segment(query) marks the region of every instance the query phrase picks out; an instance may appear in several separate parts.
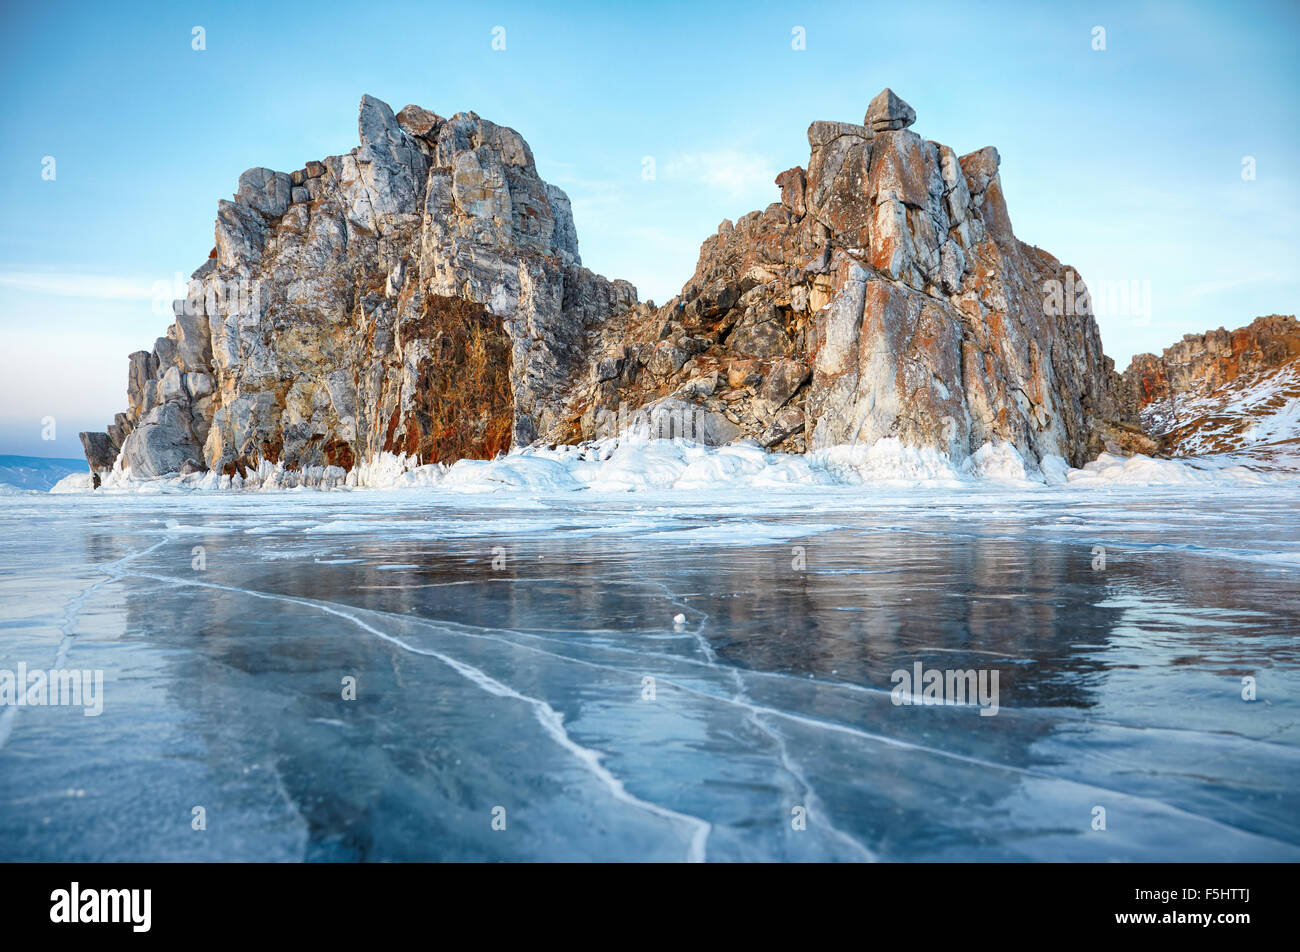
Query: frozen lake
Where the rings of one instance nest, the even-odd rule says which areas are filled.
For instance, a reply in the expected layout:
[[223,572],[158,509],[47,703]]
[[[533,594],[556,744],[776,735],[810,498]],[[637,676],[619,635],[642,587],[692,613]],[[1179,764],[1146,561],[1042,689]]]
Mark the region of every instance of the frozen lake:
[[[3,496],[0,524],[0,668],[102,670],[102,715],[74,706],[10,706],[0,712],[0,859],[11,860],[1300,860],[1300,489],[1275,487],[1229,492],[1046,489],[885,492],[856,488],[616,494],[517,492],[470,496],[435,490],[138,496]],[[921,670],[997,672],[998,705],[895,704],[893,672]]]

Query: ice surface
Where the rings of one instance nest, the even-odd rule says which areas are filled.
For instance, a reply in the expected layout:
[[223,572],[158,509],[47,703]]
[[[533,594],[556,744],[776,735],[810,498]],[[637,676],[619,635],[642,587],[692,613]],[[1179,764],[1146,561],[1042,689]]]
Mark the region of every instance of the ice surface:
[[[74,707],[9,707],[0,713],[0,859],[55,859],[1186,860],[1300,860],[1300,489],[1265,472],[1263,486],[1225,478],[1151,486],[1151,473],[1105,478],[1111,459],[1061,485],[1062,467],[1024,475],[993,449],[982,462],[998,479],[957,472],[892,449],[788,460],[740,447],[714,451],[665,444],[537,452],[443,470],[424,488],[338,492],[21,494],[0,509],[0,669],[61,666],[104,671],[104,714],[90,718]],[[977,705],[895,706],[890,674],[914,665],[999,672],[999,713],[981,717]],[[891,478],[849,485],[831,475],[875,470]],[[1255,678],[1257,701],[1242,700],[1243,677]],[[430,473],[394,467],[393,484]],[[207,830],[191,829],[194,807],[206,810]],[[910,483],[883,461],[914,466]],[[342,699],[346,677],[356,678],[356,700]],[[1106,809],[1107,829],[1092,829],[1096,807]]]

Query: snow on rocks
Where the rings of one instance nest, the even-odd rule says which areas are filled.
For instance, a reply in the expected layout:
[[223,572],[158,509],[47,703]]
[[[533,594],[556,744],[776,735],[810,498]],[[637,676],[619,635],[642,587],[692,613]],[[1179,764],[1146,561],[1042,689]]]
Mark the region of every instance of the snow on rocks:
[[1070,470],[1065,477],[1070,487],[1095,488],[1111,486],[1189,486],[1224,487],[1257,486],[1287,481],[1296,483],[1298,474],[1281,471],[1270,472],[1250,465],[1251,460],[1230,455],[1173,460],[1155,458],[1139,454],[1127,458],[1104,453],[1081,469]]
[[[242,477],[205,472],[141,481],[119,466],[104,477],[101,491],[150,493],[226,491],[413,489],[436,489],[458,493],[591,491],[601,493],[661,491],[700,491],[746,488],[776,491],[855,485],[929,489],[964,487],[983,484],[1022,487],[1064,483],[1064,460],[1045,461],[1043,471],[1027,463],[1010,443],[986,444],[959,464],[932,447],[913,447],[887,437],[870,446],[833,446],[807,454],[770,453],[751,441],[715,447],[680,439],[651,439],[634,430],[618,436],[576,445],[526,448],[486,460],[461,460],[453,464],[421,464],[414,456],[381,454],[347,472],[338,467],[309,467],[296,471],[265,462]],[[80,474],[60,482],[59,492],[90,491],[90,477]]]

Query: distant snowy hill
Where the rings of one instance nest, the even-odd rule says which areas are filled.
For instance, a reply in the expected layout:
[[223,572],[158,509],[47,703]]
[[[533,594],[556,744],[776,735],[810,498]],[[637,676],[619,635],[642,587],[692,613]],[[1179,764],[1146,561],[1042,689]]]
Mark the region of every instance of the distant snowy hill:
[[1227,455],[1267,466],[1300,469],[1300,323],[1291,315],[1267,315],[1232,331],[1221,329],[1188,335],[1159,355],[1137,354],[1123,376],[1123,385],[1145,431],[1158,442],[1161,453],[1173,457],[1204,457]]
[[87,472],[87,465],[84,459],[63,459],[8,455],[0,455],[0,493],[7,490],[48,491],[60,480],[73,473]]
[[1206,394],[1191,394],[1164,399],[1148,405],[1142,412],[1143,423],[1149,432],[1160,435],[1164,443],[1180,455],[1201,455],[1213,453],[1250,451],[1265,458],[1300,455],[1300,359],[1282,367],[1245,374]]

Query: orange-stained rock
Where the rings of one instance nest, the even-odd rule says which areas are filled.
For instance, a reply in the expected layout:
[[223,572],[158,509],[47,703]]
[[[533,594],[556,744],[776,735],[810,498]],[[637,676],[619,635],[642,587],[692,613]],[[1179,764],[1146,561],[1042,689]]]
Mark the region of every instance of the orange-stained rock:
[[[723,225],[703,243],[695,272],[676,299],[650,313],[638,308],[602,327],[595,360],[662,339],[681,347],[685,338],[708,341],[681,373],[664,375],[645,370],[645,356],[611,389],[595,388],[574,398],[574,420],[589,407],[638,407],[679,389],[704,366],[722,368],[729,389],[695,397],[703,408],[725,414],[761,444],[792,451],[887,437],[942,450],[959,462],[987,441],[1011,441],[1031,465],[1046,455],[1061,455],[1078,466],[1097,453],[1107,438],[1135,422],[1116,399],[1118,381],[1090,315],[1057,314],[1045,305],[1052,282],[1084,288],[1073,272],[1050,255],[1015,239],[1002,190],[997,149],[987,148],[962,157],[908,129],[916,114],[888,89],[872,103],[865,125],[823,120],[810,124],[808,170],[792,169],[778,177],[782,201]],[[773,393],[788,413],[778,420]],[[790,375],[791,366],[807,366],[811,373]],[[595,430],[574,426],[586,437]]]
[[636,305],[635,289],[625,282],[611,282],[581,267],[568,197],[538,176],[530,149],[517,132],[464,112],[447,119],[412,105],[396,116],[386,104],[365,95],[358,116],[359,147],[287,174],[257,167],[241,174],[233,201],[219,202],[215,253],[196,271],[166,335],[130,359],[127,411],[104,436],[85,441],[92,468],[103,470],[118,462],[135,477],[151,478],[188,468],[243,475],[266,461],[293,471],[355,466],[385,452],[409,454],[425,462],[494,455],[560,425],[574,377],[585,373],[591,327]]
[[[1010,442],[1031,466],[1050,455],[1081,465],[1134,419],[1090,315],[1052,307],[1054,285],[1084,290],[1073,270],[1014,236],[993,147],[962,155],[911,130],[917,113],[889,89],[872,100],[863,124],[820,120],[808,126],[809,160],[777,176],[778,200],[721,226],[703,242],[694,272],[674,299],[659,307],[637,301],[632,285],[593,274],[581,266],[569,199],[539,178],[530,148],[517,132],[464,112],[447,119],[413,105],[396,114],[372,96],[362,98],[358,148],[288,174],[253,168],[240,177],[235,199],[218,205],[215,254],[200,268],[168,334],[130,358],[128,409],[105,434],[84,440],[94,469],[112,458],[147,475],[200,466],[241,476],[272,460],[292,470],[358,466],[385,452],[411,454],[426,462],[487,455],[533,442],[571,442],[606,435],[633,419],[687,422],[711,441],[748,438],[780,451],[801,452],[838,443],[890,438],[946,452],[959,464],[987,442]],[[1162,382],[1152,376],[1141,383],[1150,400]]]
[[[1251,449],[1262,457],[1282,443],[1293,448],[1300,440],[1293,427],[1281,424],[1292,419],[1287,413],[1300,397],[1300,324],[1294,316],[1268,315],[1232,331],[1221,328],[1201,334],[1188,334],[1158,355],[1136,354],[1122,376],[1124,401],[1139,414],[1143,428],[1169,455],[1190,455]],[[1279,417],[1278,427],[1269,421]]]
[[802,167],[794,167],[778,175],[775,182],[781,189],[781,202],[796,218],[802,218],[806,210],[805,199],[806,176]]

